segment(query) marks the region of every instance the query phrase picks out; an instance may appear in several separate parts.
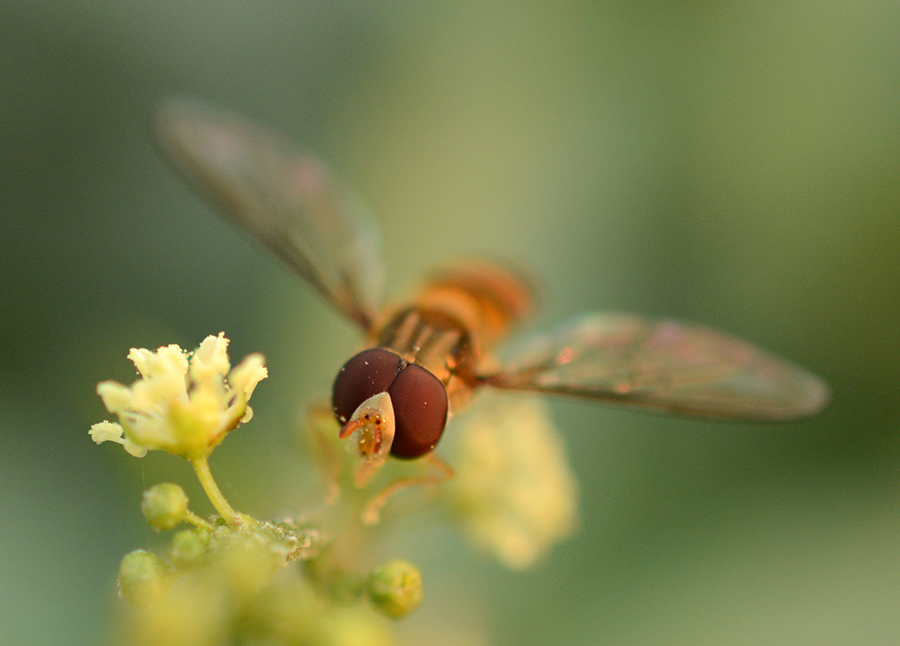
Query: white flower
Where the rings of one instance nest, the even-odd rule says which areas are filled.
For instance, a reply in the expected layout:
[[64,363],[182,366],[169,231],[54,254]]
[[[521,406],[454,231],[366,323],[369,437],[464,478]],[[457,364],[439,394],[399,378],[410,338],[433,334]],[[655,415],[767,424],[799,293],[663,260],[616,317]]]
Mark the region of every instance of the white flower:
[[577,484],[571,472],[563,444],[541,399],[536,397],[485,394],[472,410],[459,418],[460,448],[454,463],[456,477],[448,483],[450,499],[467,535],[479,547],[492,553],[508,567],[519,569],[528,567],[547,552],[552,546],[570,535],[577,523]]
[[112,380],[100,383],[96,389],[108,411],[118,416],[120,423],[103,422],[92,426],[90,433],[95,442],[114,441],[122,444],[129,453],[141,458],[149,450],[163,450],[191,460],[205,458],[227,433],[251,418],[252,412],[247,402],[257,384],[267,376],[263,356],[253,353],[231,371],[227,351],[229,340],[222,334],[206,338],[190,357],[177,345],[163,346],[156,351],[132,348],[128,355],[142,377],[129,388]]

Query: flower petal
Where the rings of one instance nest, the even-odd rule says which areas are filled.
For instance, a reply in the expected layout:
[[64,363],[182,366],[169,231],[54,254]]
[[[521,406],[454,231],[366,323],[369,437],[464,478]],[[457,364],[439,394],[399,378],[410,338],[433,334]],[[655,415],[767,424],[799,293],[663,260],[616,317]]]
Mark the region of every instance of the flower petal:
[[199,381],[205,379],[212,375],[217,374],[223,376],[227,374],[230,367],[227,351],[230,340],[224,337],[224,332],[220,332],[217,336],[210,335],[204,339],[200,346],[194,353],[191,359],[190,368],[192,378]]
[[97,385],[97,392],[109,412],[117,414],[134,407],[134,401],[132,391],[127,387],[115,381],[104,381]]
[[248,399],[252,394],[257,384],[268,376],[268,372],[264,365],[264,358],[262,354],[255,353],[248,356],[228,374],[228,381],[234,392],[243,394]]

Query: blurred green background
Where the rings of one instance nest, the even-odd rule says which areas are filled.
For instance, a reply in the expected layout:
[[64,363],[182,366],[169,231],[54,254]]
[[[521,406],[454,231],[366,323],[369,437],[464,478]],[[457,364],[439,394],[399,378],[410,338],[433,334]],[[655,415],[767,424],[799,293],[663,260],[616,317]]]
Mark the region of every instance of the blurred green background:
[[139,516],[141,488],[169,477],[190,483],[188,468],[165,455],[135,460],[116,447],[92,445],[86,429],[107,416],[94,392],[96,381],[134,379],[126,350],[175,342],[193,348],[205,335],[226,330],[236,359],[253,350],[266,354],[271,375],[254,396],[257,418],[216,452],[212,465],[235,506],[264,516],[293,508],[310,468],[290,447],[302,403],[324,391],[356,342],[353,330],[262,251],[210,213],[157,159],[146,125],[155,101],[174,93],[223,103],[282,131],[328,160],[368,203],[382,224],[392,295],[401,296],[431,265],[474,252],[522,260],[541,280],[546,298],[535,328],[588,309],[629,310],[704,322],[747,337],[818,372],[834,387],[833,404],[816,420],[781,426],[710,424],[569,403],[553,403],[582,486],[582,527],[538,568],[520,575],[473,554],[447,529],[410,526],[396,537],[396,553],[420,563],[426,575],[427,606],[401,627],[409,644],[896,644],[900,639],[900,13],[898,3],[750,2],[746,3],[524,2],[86,2],[0,2],[0,560],[0,641],[4,644],[96,644],[110,622],[117,562],[127,550],[157,543]]

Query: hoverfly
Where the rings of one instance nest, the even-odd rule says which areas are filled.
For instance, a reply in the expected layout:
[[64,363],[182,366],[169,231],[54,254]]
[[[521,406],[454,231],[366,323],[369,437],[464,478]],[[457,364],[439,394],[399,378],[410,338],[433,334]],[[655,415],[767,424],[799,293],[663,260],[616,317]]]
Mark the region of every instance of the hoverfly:
[[297,150],[279,136],[230,112],[188,100],[173,99],[159,106],[154,130],[163,155],[180,175],[236,225],[250,234],[362,329],[368,348],[351,358],[338,372],[332,391],[333,413],[341,425],[340,437],[353,436],[362,458],[379,467],[389,455],[406,460],[427,455],[436,447],[451,412],[463,406],[474,390],[485,387],[573,396],[669,413],[730,420],[775,421],[803,418],[822,410],[829,397],[828,387],[814,374],[740,339],[703,326],[667,320],[656,321],[629,314],[594,313],[581,316],[544,335],[536,335],[517,359],[497,369],[488,353],[529,312],[532,299],[528,283],[507,267],[484,262],[461,264],[432,277],[410,304],[380,309],[383,274],[375,228],[357,199],[340,186],[321,161]]

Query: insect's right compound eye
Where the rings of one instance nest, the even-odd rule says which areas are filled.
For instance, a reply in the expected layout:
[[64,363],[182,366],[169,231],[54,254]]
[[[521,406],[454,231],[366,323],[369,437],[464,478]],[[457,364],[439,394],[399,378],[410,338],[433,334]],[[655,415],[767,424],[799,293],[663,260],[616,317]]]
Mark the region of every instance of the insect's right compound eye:
[[377,348],[361,352],[346,362],[339,372],[334,382],[332,401],[334,414],[341,424],[345,424],[359,405],[374,395],[388,390],[404,363],[399,355],[384,349]]
[[395,420],[395,433],[390,453],[398,458],[411,459],[423,456],[433,449],[443,433],[448,414],[448,397],[443,383],[431,372],[419,365],[410,364],[399,373],[389,389]]

